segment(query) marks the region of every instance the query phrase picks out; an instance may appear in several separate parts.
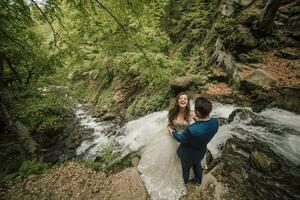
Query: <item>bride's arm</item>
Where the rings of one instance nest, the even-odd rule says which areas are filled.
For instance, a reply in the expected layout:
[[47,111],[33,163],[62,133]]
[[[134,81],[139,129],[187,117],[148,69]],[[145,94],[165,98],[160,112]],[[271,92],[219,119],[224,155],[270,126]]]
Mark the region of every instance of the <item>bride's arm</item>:
[[172,134],[172,132],[174,128],[169,121],[168,119],[168,123],[167,128],[169,133]]

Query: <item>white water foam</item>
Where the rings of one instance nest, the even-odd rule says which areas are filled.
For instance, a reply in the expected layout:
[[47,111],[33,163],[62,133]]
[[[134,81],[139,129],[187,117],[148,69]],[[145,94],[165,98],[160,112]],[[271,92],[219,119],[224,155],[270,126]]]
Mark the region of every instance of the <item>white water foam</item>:
[[[300,135],[299,131],[300,125],[300,116],[284,110],[272,108],[274,109],[268,109],[257,115],[265,118],[271,122],[281,126],[295,130],[291,133],[287,132],[288,133],[280,134],[270,133],[266,127],[250,125],[251,119],[241,120],[237,117],[234,121],[229,124],[226,124],[220,127],[218,132],[208,145],[208,148],[211,152],[214,158],[221,156],[221,147],[225,144],[226,140],[234,135],[245,140],[255,141],[253,139],[258,139],[268,143],[273,150],[293,163],[300,164]],[[109,144],[115,144],[125,151],[135,151],[146,145],[156,137],[156,135],[161,133],[166,130],[167,120],[167,110],[153,113],[127,123],[120,129],[115,136],[109,138],[105,136],[105,129],[108,125],[102,122],[97,122],[79,106],[76,112],[76,116],[79,117],[81,122],[85,127],[94,129],[93,138],[84,141],[76,151],[77,155],[84,154],[86,158],[95,158],[99,153],[99,151]],[[232,105],[226,105],[218,103],[214,103],[213,106],[212,117],[219,117],[228,118],[231,112],[239,107]],[[241,133],[238,129],[244,130]]]
[[80,146],[78,147],[76,151],[76,155],[81,156],[79,155],[84,155],[83,157],[86,159],[92,159],[96,158],[96,157],[103,148],[111,143],[109,138],[105,136],[104,130],[109,126],[109,124],[102,122],[96,122],[96,119],[94,118],[88,113],[83,110],[83,106],[80,104],[78,104],[76,110],[75,115],[76,113],[76,117],[80,119],[80,124],[86,128],[88,129],[92,129],[94,130],[92,136],[86,140],[82,142]]

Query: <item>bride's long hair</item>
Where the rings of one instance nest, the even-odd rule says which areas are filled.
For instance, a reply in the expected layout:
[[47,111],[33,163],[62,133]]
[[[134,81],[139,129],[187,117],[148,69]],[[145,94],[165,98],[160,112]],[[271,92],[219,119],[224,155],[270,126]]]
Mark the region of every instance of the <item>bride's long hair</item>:
[[170,109],[168,115],[169,124],[167,125],[172,126],[174,126],[174,124],[173,122],[177,117],[180,110],[180,108],[178,102],[181,95],[186,95],[188,97],[187,102],[187,104],[185,108],[184,115],[184,119],[188,122],[189,122],[190,114],[190,104],[188,95],[185,93],[182,92],[180,93],[176,96],[176,100],[174,105],[173,108]]

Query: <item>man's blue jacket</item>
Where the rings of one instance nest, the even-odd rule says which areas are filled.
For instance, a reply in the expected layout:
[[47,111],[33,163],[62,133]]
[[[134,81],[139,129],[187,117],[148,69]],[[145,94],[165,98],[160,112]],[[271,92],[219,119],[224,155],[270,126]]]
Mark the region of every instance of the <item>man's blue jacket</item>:
[[180,133],[175,130],[173,132],[173,136],[177,141],[181,143],[177,151],[177,153],[181,160],[194,163],[197,162],[201,162],[207,150],[207,145],[217,132],[218,131],[219,123],[218,119],[214,118],[212,118],[206,121],[198,121],[186,128],[183,133]]

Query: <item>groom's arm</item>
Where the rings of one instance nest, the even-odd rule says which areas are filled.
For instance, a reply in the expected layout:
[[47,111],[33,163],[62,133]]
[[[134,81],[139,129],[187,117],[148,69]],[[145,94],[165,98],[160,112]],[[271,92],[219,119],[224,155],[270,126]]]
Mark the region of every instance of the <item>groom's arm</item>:
[[173,130],[172,135],[178,142],[182,143],[186,143],[189,142],[191,138],[191,134],[188,128],[186,129],[185,129],[183,133],[181,133],[177,132],[174,128],[174,132]]

